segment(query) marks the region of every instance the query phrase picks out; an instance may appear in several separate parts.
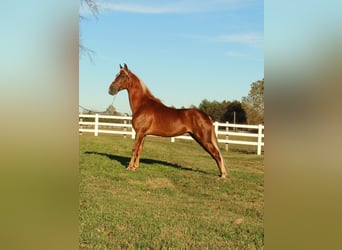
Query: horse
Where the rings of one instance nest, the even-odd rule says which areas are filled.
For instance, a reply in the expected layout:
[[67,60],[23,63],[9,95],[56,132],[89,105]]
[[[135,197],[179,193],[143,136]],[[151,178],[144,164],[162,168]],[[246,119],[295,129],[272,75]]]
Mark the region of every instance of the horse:
[[159,99],[154,96],[142,80],[141,80],[124,64],[123,68],[120,63],[120,70],[111,84],[108,91],[110,95],[115,95],[122,90],[128,90],[129,101],[132,112],[132,124],[136,134],[135,141],[133,145],[131,159],[126,169],[129,170],[135,170],[139,168],[140,156],[143,149],[144,138],[148,135],[152,135],[166,137],[172,137],[181,135],[187,133],[191,135],[211,156],[215,160],[220,172],[220,177],[225,178],[227,173],[224,161],[219,148],[217,138],[213,126],[212,119],[205,113],[195,108],[183,109],[178,109],[169,107],[163,104]]

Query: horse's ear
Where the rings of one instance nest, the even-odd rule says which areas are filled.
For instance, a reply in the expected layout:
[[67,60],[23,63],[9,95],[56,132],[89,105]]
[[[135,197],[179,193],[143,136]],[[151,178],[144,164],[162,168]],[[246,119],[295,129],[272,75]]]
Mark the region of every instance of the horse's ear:
[[119,63],[120,69],[122,69],[121,63],[120,65]]
[[128,71],[128,68],[126,64],[124,64],[124,69]]

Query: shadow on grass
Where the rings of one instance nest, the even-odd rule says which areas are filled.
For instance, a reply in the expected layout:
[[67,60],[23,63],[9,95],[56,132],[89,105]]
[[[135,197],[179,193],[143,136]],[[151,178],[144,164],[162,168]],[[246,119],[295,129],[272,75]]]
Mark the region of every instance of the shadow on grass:
[[254,150],[245,149],[237,148],[233,149],[235,148],[231,149],[228,151],[233,152],[243,154],[251,155],[256,154],[256,149]]
[[[164,161],[151,159],[141,158],[140,161],[140,163],[149,164],[158,164],[177,169],[185,171],[190,171],[197,172],[199,173],[212,175],[213,174],[202,170],[181,166],[177,164]],[[131,158],[129,157],[114,155],[106,153],[103,153],[91,151],[86,151],[85,154],[93,154],[107,157],[111,160],[114,160],[118,162],[125,167],[128,166],[129,163]]]

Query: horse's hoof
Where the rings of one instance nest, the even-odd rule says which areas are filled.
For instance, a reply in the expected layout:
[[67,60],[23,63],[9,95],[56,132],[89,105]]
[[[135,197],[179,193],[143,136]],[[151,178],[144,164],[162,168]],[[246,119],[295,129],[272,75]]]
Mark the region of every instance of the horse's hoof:
[[130,170],[133,171],[137,170],[137,167],[126,167],[126,170]]

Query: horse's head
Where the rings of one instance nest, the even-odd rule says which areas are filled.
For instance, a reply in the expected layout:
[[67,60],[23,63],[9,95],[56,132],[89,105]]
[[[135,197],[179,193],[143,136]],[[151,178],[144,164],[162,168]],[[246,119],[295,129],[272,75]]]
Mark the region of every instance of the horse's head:
[[116,76],[114,80],[111,84],[109,88],[109,94],[113,95],[117,94],[120,90],[127,89],[129,86],[129,72],[128,68],[126,64],[125,63],[123,68],[120,64],[120,71]]

